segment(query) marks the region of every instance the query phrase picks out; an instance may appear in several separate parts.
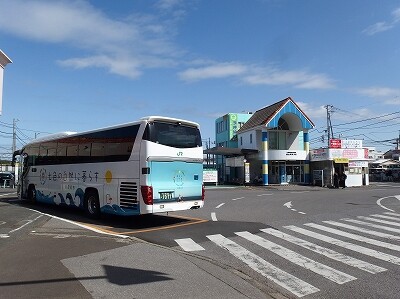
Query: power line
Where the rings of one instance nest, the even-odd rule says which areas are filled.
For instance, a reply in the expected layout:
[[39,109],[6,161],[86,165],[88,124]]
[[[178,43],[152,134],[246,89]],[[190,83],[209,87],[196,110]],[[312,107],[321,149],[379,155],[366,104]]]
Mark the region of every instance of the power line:
[[[357,123],[362,122],[373,120],[388,116],[400,113],[400,111],[396,111],[398,112],[393,112],[391,113],[378,116],[365,119],[354,121],[338,124],[333,125],[336,127],[344,125]],[[391,118],[393,119],[388,119],[390,120],[397,119],[395,118]],[[336,109],[338,109],[337,107]]]

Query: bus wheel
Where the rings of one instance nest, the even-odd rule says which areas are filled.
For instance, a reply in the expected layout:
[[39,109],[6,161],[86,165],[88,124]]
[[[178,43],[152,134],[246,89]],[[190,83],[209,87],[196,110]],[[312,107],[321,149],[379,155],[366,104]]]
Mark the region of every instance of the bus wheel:
[[29,202],[31,203],[35,203],[36,201],[36,191],[34,186],[32,184],[30,187],[29,185],[27,197]]
[[99,200],[97,192],[93,191],[88,191],[88,192],[85,197],[85,209],[88,216],[92,218],[99,218],[100,216],[100,207]]

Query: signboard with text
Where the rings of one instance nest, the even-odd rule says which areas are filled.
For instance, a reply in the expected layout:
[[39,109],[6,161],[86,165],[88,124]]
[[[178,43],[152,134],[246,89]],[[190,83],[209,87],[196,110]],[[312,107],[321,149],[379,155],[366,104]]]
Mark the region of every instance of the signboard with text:
[[357,149],[362,148],[362,140],[344,139],[330,139],[329,142],[329,148],[340,149]]
[[218,171],[213,169],[204,169],[203,172],[203,182],[206,183],[217,183],[218,181]]
[[342,143],[341,139],[330,139],[329,142],[329,148],[342,148]]
[[331,160],[338,161],[335,163],[349,163],[349,160],[363,160],[368,159],[368,151],[362,148],[358,149],[354,148],[355,149],[341,148],[342,149],[336,148],[332,148],[328,149],[324,148],[322,149],[310,150],[310,161],[322,161]]

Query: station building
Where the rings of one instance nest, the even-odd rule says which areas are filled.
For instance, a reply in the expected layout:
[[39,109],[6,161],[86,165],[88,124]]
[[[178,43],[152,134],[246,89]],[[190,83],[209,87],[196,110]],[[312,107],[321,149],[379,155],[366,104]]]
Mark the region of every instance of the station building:
[[[236,125],[237,132],[231,126],[220,125],[222,119],[230,119],[231,113],[216,120],[216,147],[208,150],[207,153],[221,156],[217,160],[221,181],[231,183],[257,183],[265,185],[272,184],[303,183],[307,184],[311,182],[310,172],[309,139],[309,130],[314,128],[314,124],[293,100],[289,97],[272,105],[262,108],[251,114],[237,114],[236,116],[244,117]],[[233,134],[221,135],[223,131],[232,129]]]
[[[238,153],[238,146],[237,131],[251,118],[252,112],[246,113],[229,113],[220,117],[215,120],[215,143],[219,153],[216,157],[216,163],[219,176],[219,181],[232,182],[239,182],[239,177],[243,177],[243,170],[239,167],[237,168],[232,165],[230,157],[236,157]],[[239,165],[243,167],[243,164]]]

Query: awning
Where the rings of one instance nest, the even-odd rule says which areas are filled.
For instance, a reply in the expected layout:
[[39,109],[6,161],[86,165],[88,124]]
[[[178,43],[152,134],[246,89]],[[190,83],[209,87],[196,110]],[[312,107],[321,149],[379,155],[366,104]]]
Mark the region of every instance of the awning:
[[260,151],[253,149],[245,149],[235,148],[219,147],[215,147],[203,151],[204,154],[222,155],[225,156],[242,156],[248,154],[258,153]]

